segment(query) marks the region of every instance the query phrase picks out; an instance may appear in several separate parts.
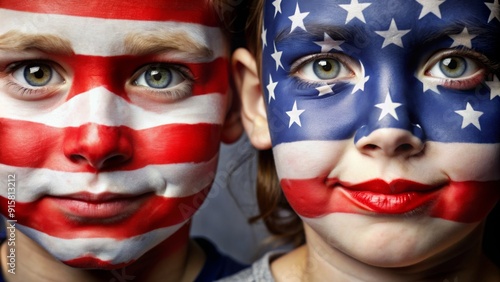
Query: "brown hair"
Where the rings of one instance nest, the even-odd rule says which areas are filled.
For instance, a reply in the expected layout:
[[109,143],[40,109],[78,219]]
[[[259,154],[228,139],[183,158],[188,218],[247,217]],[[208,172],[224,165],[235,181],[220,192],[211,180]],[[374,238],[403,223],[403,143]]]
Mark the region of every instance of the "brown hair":
[[[270,232],[278,242],[290,243],[297,247],[305,242],[305,237],[302,222],[298,215],[292,209],[285,197],[280,186],[275,166],[272,150],[265,150],[259,151],[258,156],[257,183],[257,198],[260,214],[250,219],[250,223],[258,220],[262,220]],[[260,62],[262,53],[260,32],[263,24],[263,8],[264,0],[252,0],[249,6],[249,13],[246,25],[246,31],[247,47],[256,59],[259,75],[261,72]]]

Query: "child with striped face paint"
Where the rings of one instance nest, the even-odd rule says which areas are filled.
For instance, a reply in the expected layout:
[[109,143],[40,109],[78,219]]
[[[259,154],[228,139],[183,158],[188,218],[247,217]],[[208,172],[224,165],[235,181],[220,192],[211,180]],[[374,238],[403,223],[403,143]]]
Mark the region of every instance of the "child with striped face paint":
[[238,122],[238,113],[231,110],[232,100],[229,84],[229,38],[215,9],[229,4],[222,1],[167,0],[163,1],[0,1],[0,193],[1,213],[7,221],[7,238],[2,238],[1,259],[3,280],[12,281],[211,281],[240,270],[242,266],[228,257],[222,255],[206,240],[189,240],[190,219],[203,202],[212,184],[217,163],[220,141],[233,142],[240,136],[242,129]]
[[[231,281],[500,281],[499,269],[482,254],[481,243],[486,217],[498,203],[500,196],[500,90],[498,62],[500,57],[500,5],[498,0],[418,0],[396,1],[344,0],[257,0],[253,5],[254,13],[249,30],[250,51],[236,50],[233,63],[243,104],[243,121],[254,147],[263,150],[272,149],[272,157],[264,150],[260,156],[260,206],[264,219],[275,233],[281,235],[304,235],[306,244],[285,255],[270,254]],[[303,234],[298,222],[283,207],[287,204],[279,200],[279,185],[290,206],[302,220]],[[272,176],[273,156],[277,175]]]

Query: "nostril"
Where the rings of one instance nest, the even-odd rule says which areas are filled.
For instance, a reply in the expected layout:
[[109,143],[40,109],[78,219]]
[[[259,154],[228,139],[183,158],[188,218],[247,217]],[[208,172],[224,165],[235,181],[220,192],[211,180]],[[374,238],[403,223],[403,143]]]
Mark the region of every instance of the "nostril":
[[87,163],[91,166],[97,169],[101,169],[115,166],[122,165],[126,162],[127,162],[130,157],[126,155],[122,154],[118,154],[109,156],[104,159],[103,161],[99,162],[99,159],[88,157],[86,157],[82,155],[76,154],[74,154],[69,157],[71,161],[78,164],[83,163]]
[[398,153],[403,153],[408,152],[413,150],[414,148],[411,144],[405,143],[406,144],[402,144],[398,146],[395,150],[395,151],[398,155]]
[[129,160],[130,157],[126,155],[121,154],[117,154],[109,157],[104,160],[100,167],[103,168],[111,167],[115,166],[122,165]]
[[75,163],[86,162],[87,160],[84,156],[76,154],[74,154],[69,156],[70,160]]
[[357,148],[364,154],[374,157],[379,156],[394,157],[398,156],[407,157],[413,156],[419,154],[424,149],[424,144],[422,140],[412,134],[412,132],[403,129],[391,128],[380,128],[361,138],[355,143]]
[[380,147],[376,145],[372,144],[368,144],[364,146],[364,149],[370,151],[372,151],[380,149]]

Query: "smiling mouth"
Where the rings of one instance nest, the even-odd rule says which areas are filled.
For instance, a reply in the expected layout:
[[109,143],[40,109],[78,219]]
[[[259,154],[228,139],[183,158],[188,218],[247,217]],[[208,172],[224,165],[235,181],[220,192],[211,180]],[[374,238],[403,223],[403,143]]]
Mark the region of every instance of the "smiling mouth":
[[389,183],[379,179],[374,180],[354,185],[350,185],[345,183],[338,183],[334,186],[337,187],[355,204],[362,209],[373,212],[384,214],[404,214],[428,205],[435,201],[438,195],[438,191],[444,185],[436,186],[427,185],[406,180],[395,180]]
[[78,221],[90,222],[94,221],[99,222],[116,222],[129,217],[137,211],[144,203],[154,193],[150,193],[138,195],[125,195],[105,193],[103,194],[80,193],[66,196],[50,196],[46,198],[58,209],[69,218]]

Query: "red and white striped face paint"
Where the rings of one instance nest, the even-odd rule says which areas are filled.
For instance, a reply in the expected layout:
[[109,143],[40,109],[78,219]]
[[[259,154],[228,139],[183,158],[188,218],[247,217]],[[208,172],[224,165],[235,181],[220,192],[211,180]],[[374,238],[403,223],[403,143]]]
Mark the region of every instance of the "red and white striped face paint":
[[[210,5],[191,0],[141,1],[80,1],[0,1],[0,174],[0,198],[2,214],[7,217],[7,174],[16,174],[15,211],[16,227],[37,242],[59,260],[77,267],[118,267],[133,262],[146,252],[174,234],[182,231],[207,194],[216,169],[221,132],[228,106],[227,46],[223,33],[217,23],[217,17]],[[186,235],[174,244],[185,244]]]

